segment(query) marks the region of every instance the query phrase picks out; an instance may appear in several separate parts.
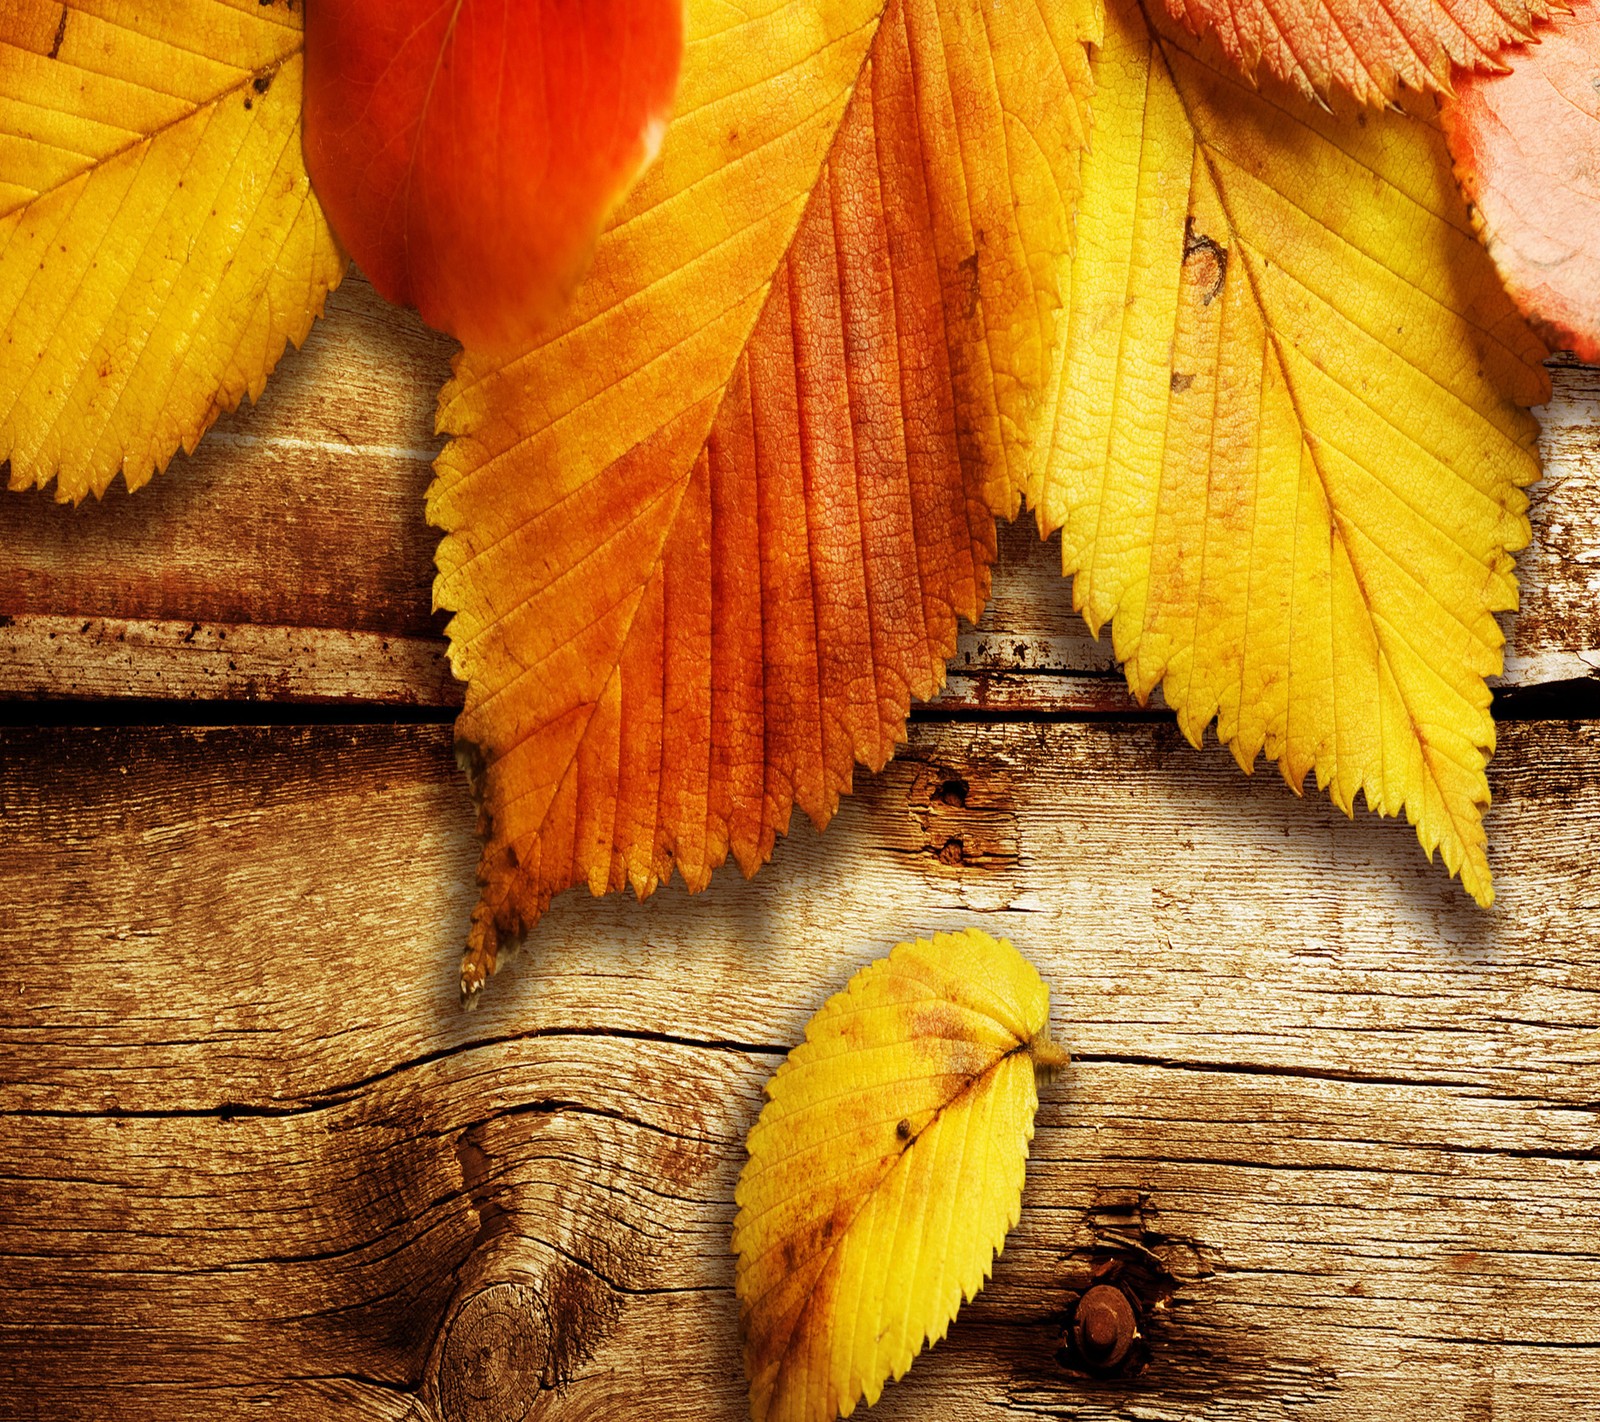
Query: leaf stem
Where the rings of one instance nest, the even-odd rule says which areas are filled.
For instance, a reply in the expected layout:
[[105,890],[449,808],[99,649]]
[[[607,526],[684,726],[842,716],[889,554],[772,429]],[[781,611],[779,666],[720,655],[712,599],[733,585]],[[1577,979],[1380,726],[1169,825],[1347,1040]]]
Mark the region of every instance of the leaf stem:
[[1053,1071],[1068,1065],[1070,1061],[1070,1055],[1067,1049],[1052,1039],[1047,1025],[1030,1043],[1028,1049],[1034,1061],[1036,1068],[1048,1071]]

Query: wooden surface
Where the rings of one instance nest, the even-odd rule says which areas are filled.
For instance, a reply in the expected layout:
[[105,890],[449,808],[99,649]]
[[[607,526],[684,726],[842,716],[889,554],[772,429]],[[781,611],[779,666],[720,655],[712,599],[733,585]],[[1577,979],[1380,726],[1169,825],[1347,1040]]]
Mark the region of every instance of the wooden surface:
[[[382,302],[357,275],[334,296],[303,351],[285,361],[260,406],[226,419],[190,457],[131,500],[118,483],[102,503],[68,508],[37,494],[0,500],[0,697],[19,699],[149,697],[457,707],[461,698],[443,657],[442,619],[431,611],[432,551],[437,535],[419,515],[438,442],[432,434],[433,398],[448,372],[452,343]],[[1600,678],[1600,370],[1565,365],[1554,370],[1555,398],[1543,414],[1546,478],[1532,491],[1535,543],[1519,562],[1525,611],[1508,622],[1514,636],[1505,684],[1521,687]],[[1071,610],[1070,585],[1060,578],[1057,544],[1043,545],[1026,520],[1003,529],[994,600],[981,626],[963,635],[943,703],[948,710],[1123,712],[1132,707],[1105,640],[1094,641]]]
[[[1500,902],[1485,914],[1423,858],[1408,827],[1295,799],[1270,772],[1246,780],[1215,746],[1191,750],[1164,715],[1136,712],[1032,535],[1007,534],[994,607],[962,644],[945,699],[919,713],[907,752],[855,794],[823,838],[800,825],[754,882],[725,872],[704,896],[562,900],[470,1015],[456,1005],[455,963],[475,888],[471,805],[451,752],[449,718],[458,701],[428,598],[432,533],[421,523],[432,401],[449,349],[353,282],[265,398],[142,494],[72,511],[29,495],[0,508],[0,1315],[0,1418],[736,1419],[744,1414],[728,1238],[741,1143],[766,1078],[823,998],[899,938],[975,921],[1012,938],[1044,972],[1075,1065],[1044,1094],[1021,1222],[987,1290],[870,1415],[891,1418],[1451,1419],[1600,1417],[1600,725],[1593,719],[1600,676],[1600,372],[1559,369],[1504,705],[1490,825]],[[1068,1294],[1106,1261],[1154,1257],[1177,1291],[1151,1323],[1152,1364],[1138,1379],[1099,1383],[1061,1368],[1054,1355]]]

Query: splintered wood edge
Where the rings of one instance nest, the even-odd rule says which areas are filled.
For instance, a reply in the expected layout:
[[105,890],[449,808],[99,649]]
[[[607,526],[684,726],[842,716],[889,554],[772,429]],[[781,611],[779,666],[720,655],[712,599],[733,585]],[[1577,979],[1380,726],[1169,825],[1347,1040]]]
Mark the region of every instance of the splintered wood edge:
[[254,700],[290,703],[346,703],[459,708],[465,688],[451,674],[443,640],[391,636],[334,629],[68,616],[45,614],[0,617],[0,696],[25,700],[67,699]]

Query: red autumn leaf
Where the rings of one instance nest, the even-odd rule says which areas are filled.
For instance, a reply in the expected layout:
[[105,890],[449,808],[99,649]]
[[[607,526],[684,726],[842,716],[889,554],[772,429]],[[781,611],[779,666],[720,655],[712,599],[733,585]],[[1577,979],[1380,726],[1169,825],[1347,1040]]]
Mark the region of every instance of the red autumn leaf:
[[535,0],[510,6],[465,0],[319,0],[306,13],[305,150],[313,184],[340,240],[386,298],[417,307],[425,320],[482,351],[525,341],[562,300],[582,271],[603,221],[653,157],[670,111],[683,45],[683,0]]
[[1553,348],[1571,348],[1583,361],[1600,361],[1600,5],[1585,2],[1540,34],[1539,42],[1510,53],[1511,71],[1502,75],[1462,77],[1442,116],[1461,185],[1474,208],[1477,225],[1511,295]]
[[1468,69],[1498,69],[1497,53],[1504,45],[1528,37],[1535,20],[1550,13],[1546,0],[1319,0],[1166,0],[1168,11],[1198,35],[1214,34],[1222,49],[1252,77],[1261,66],[1309,96],[1327,97],[1336,89],[1347,91],[1364,104],[1395,99],[1401,85],[1418,90],[1449,88],[1452,64]]

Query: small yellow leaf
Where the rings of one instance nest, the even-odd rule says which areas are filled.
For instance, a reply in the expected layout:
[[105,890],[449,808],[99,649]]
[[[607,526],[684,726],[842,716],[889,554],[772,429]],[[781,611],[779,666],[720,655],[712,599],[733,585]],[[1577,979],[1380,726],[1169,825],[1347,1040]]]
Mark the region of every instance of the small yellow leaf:
[[0,459],[9,459],[11,488],[43,487],[55,477],[61,501],[102,494],[120,469],[130,489],[143,485],[181,447],[190,451],[219,414],[260,393],[287,340],[302,341],[345,265],[311,191],[301,152],[301,26],[299,9],[263,0],[171,0],[155,6],[124,0],[23,0],[0,9],[0,346]]
[[961,1302],[977,1295],[1017,1218],[1037,1099],[1035,1069],[1064,1065],[1068,1057],[1048,1036],[1049,992],[1037,973],[1009,943],[972,929],[905,944],[862,970],[810,1020],[805,1041],[791,1052],[766,1088],[769,1100],[748,1139],[749,1159],[738,1186],[733,1245],[752,1413],[757,1422],[820,1422],[851,1413],[861,1396],[875,1404],[887,1378],[901,1378],[923,1345],[942,1339]]

